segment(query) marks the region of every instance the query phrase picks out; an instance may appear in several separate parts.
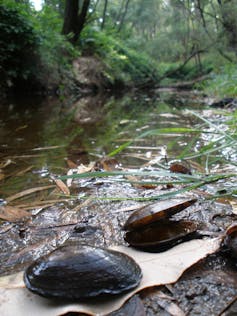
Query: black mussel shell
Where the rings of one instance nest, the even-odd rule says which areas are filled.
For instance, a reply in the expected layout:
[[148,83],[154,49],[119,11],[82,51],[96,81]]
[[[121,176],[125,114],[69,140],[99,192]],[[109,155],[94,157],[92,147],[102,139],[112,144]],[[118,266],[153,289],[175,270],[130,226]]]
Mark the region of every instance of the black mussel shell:
[[132,246],[137,248],[141,248],[145,250],[159,251],[163,251],[168,249],[180,242],[191,238],[197,230],[197,225],[195,222],[187,221],[172,221],[162,221],[148,225],[143,228],[131,231],[126,233],[124,239]]
[[27,288],[33,292],[46,297],[53,298],[76,299],[86,298],[110,294],[118,294],[136,287],[140,282],[142,276],[141,269],[132,258],[120,252],[89,246],[64,246],[54,251],[48,255],[39,259],[27,268],[24,275],[24,281]]
[[132,213],[127,220],[124,226],[124,230],[130,230],[137,229],[146,225],[162,220],[166,219],[179,212],[190,206],[195,203],[198,199],[172,199],[170,200],[160,201],[143,207]]

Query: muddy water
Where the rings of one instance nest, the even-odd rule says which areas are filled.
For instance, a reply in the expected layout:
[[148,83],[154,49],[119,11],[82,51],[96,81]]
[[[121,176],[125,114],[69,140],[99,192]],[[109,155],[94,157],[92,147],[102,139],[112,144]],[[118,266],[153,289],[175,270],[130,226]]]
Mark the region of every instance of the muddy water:
[[[35,99],[13,100],[1,106],[0,144],[1,182],[0,194],[3,200],[27,189],[53,184],[48,175],[61,175],[67,172],[71,164],[87,164],[109,153],[122,144],[151,129],[174,127],[192,127],[197,123],[197,119],[185,113],[184,108],[200,109],[203,105],[198,95],[186,95],[163,92],[154,96],[140,95],[127,95],[122,98],[88,97],[70,104],[56,100],[39,100]],[[133,206],[137,206],[137,201],[122,201],[112,202],[100,199],[87,200],[83,199],[90,194],[97,197],[116,196],[119,192],[120,196],[131,198],[155,194],[152,190],[134,187],[127,183],[119,183],[112,180],[92,178],[80,181],[76,180],[71,188],[74,198],[68,201],[58,203],[45,207],[33,207],[30,211],[32,216],[26,219],[0,222],[1,260],[0,274],[7,274],[24,269],[30,262],[64,243],[78,242],[108,247],[113,244],[124,244],[122,227]],[[189,270],[176,284],[160,289],[172,299],[161,298],[156,288],[140,294],[147,315],[175,315],[163,308],[173,302],[188,315],[218,315],[237,294],[237,275],[235,262],[221,253],[212,256]],[[139,168],[154,159],[162,163],[177,158],[189,143],[192,148],[204,140],[188,135],[169,135],[137,138],[116,157],[124,167],[134,167]],[[202,223],[202,228],[213,233],[223,232],[225,228],[235,220],[229,205],[203,200],[201,195],[200,202],[190,210],[179,213],[178,218],[196,220]],[[9,204],[17,206],[20,204],[56,200],[63,197],[57,190],[45,190],[14,200]],[[157,187],[157,194],[163,191],[165,187]],[[196,159],[196,163],[202,165],[202,160]]]

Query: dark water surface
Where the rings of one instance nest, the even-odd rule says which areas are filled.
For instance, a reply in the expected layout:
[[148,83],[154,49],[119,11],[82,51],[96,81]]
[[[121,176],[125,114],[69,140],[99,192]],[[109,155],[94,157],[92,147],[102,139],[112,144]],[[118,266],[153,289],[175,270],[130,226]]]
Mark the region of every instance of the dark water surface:
[[[182,126],[189,127],[193,125],[194,118],[183,113],[183,109],[187,107],[191,108],[200,106],[198,96],[192,95],[187,96],[165,93],[151,97],[144,95],[126,95],[121,98],[110,97],[106,96],[88,97],[80,100],[69,106],[57,99],[41,99],[36,97],[21,99],[13,99],[6,103],[0,105],[1,114],[0,123],[0,163],[4,166],[8,164],[4,169],[5,183],[0,192],[3,197],[41,182],[39,175],[43,177],[50,173],[63,174],[67,166],[66,162],[68,158],[77,164],[89,162],[107,154],[123,143],[132,139],[151,129]],[[118,157],[120,162],[127,166],[139,166],[156,156],[168,154],[170,159],[176,157],[190,140],[190,135],[181,135],[177,142],[177,135],[163,135],[159,137],[152,137],[139,139],[135,141],[124,151]],[[22,175],[16,179],[11,177],[17,173]],[[24,174],[28,167],[31,171]]]

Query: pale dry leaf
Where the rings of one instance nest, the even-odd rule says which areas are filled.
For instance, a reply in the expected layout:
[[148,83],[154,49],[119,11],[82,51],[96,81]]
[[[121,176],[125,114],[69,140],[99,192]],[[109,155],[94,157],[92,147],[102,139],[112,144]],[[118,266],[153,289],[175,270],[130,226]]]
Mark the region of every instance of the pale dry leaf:
[[[79,174],[88,172],[92,171],[93,167],[94,169],[95,163],[96,162],[91,162],[87,165],[81,164],[78,166],[75,167],[77,168],[72,168],[68,170],[67,175],[68,176],[72,176],[74,173]],[[70,187],[72,185],[73,177],[72,178],[68,178],[67,181],[67,186]]]
[[14,222],[19,220],[23,218],[31,216],[31,214],[27,212],[26,211],[14,206],[10,206],[6,205],[7,206],[2,205],[4,206],[0,206],[0,219],[6,220],[7,221]]
[[92,300],[86,303],[56,303],[47,299],[38,296],[30,292],[24,288],[17,288],[15,283],[14,288],[10,289],[1,282],[0,297],[0,315],[3,316],[15,315],[20,316],[52,316],[61,315],[70,312],[79,312],[91,315],[105,315],[120,308],[128,299],[136,293],[145,288],[153,286],[172,283],[176,282],[185,270],[209,254],[216,252],[219,248],[221,241],[220,237],[213,239],[192,240],[181,244],[163,253],[147,253],[123,246],[112,247],[112,249],[123,252],[133,257],[140,266],[143,273],[143,277],[139,287],[129,293],[102,300],[98,298]]
[[[67,186],[68,188],[71,187],[73,179],[74,178],[68,178],[66,181]],[[67,173],[67,176],[69,176],[73,175],[74,171],[73,169],[69,169]]]
[[96,163],[92,161],[92,163],[91,161],[88,165],[80,164],[77,168],[77,174],[85,173],[88,172],[92,171],[93,167],[94,169],[95,164]]
[[23,279],[23,273],[22,271],[11,275],[8,275],[0,277],[0,288],[12,289],[15,288],[23,288],[25,287]]
[[160,291],[158,291],[157,296],[157,302],[159,306],[160,306],[172,316],[185,316],[185,314],[177,304],[175,303],[173,298],[167,295]]
[[54,145],[56,146],[51,146],[41,147],[33,148],[32,151],[41,151],[48,150],[52,150],[65,147],[65,145]]
[[53,179],[55,183],[60,190],[61,191],[66,195],[70,195],[70,191],[66,184],[61,180],[59,179],[53,178],[55,179]]
[[7,161],[0,162],[0,168],[2,169],[13,163],[15,163],[10,159],[5,160]]
[[232,208],[232,213],[236,215],[237,215],[237,201],[231,200],[229,200],[229,204],[231,204]]

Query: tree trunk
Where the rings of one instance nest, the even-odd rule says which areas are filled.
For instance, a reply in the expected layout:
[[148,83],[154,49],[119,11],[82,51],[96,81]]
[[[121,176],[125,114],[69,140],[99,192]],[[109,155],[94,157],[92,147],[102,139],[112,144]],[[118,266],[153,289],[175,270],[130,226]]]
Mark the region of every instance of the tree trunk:
[[81,5],[81,10],[79,13],[79,1],[77,0],[66,0],[65,6],[64,21],[62,32],[62,34],[68,35],[68,34],[72,33],[72,37],[68,40],[75,44],[78,39],[83,28],[85,24],[88,10],[90,4],[90,0],[84,0],[82,6]]
[[222,1],[219,0],[218,3],[219,3],[222,19],[222,24],[225,31],[226,32],[230,48],[237,56],[237,24],[236,19],[237,7],[235,1],[230,0]]
[[126,2],[124,11],[122,16],[121,17],[120,22],[119,20],[118,32],[120,32],[122,28],[124,23],[125,17],[127,13],[129,2],[131,0],[127,0]]
[[105,25],[106,15],[107,10],[108,0],[105,0],[103,14],[103,20],[101,26],[101,30],[103,30]]

